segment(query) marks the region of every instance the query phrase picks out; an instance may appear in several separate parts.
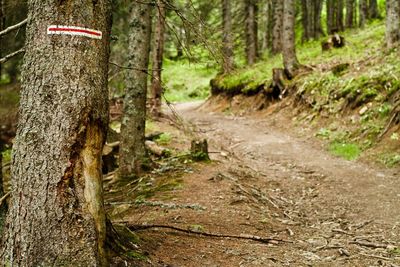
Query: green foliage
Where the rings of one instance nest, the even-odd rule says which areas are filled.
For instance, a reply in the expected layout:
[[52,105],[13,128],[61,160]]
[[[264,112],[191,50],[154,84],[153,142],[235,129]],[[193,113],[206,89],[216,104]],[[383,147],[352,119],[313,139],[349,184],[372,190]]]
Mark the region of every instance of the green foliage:
[[347,160],[354,160],[358,158],[361,152],[361,150],[357,144],[350,143],[334,142],[330,144],[330,150],[334,155],[339,156]]
[[163,133],[155,140],[158,144],[163,145],[167,145],[171,142],[172,138],[171,134],[167,133]]
[[12,153],[12,149],[8,149],[2,152],[3,162],[9,162],[11,161]]
[[191,63],[186,60],[174,61],[166,59],[164,62],[163,80],[166,86],[165,96],[168,101],[173,102],[181,102],[204,99],[209,96],[209,83],[212,77],[216,76],[216,68],[212,65],[204,63]]
[[385,165],[389,167],[392,167],[400,165],[400,154],[398,153],[388,153],[390,154],[385,154],[381,155],[380,161]]

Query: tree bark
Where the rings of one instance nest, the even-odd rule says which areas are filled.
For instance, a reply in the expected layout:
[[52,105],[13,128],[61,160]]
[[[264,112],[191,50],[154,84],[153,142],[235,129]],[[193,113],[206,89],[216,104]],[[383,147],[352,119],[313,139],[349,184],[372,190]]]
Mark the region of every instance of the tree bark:
[[127,73],[125,81],[126,86],[121,127],[121,140],[119,154],[119,179],[138,177],[150,159],[147,156],[145,145],[145,131],[146,109],[147,87],[149,56],[151,33],[151,26],[150,5],[147,3],[136,3],[131,5],[130,10],[130,19],[128,58],[129,58],[128,65],[136,70],[131,70]]
[[346,0],[346,28],[353,28],[354,16],[354,0]]
[[295,77],[296,73],[300,66],[296,55],[295,44],[295,0],[284,0],[283,25],[282,45],[283,61],[285,69],[290,77]]
[[221,3],[222,8],[223,30],[223,57],[224,55],[223,62],[223,69],[224,73],[228,73],[232,70],[234,65],[233,52],[232,29],[232,21],[231,8],[231,4],[230,0],[222,0]]
[[311,39],[311,32],[310,32],[312,27],[310,27],[313,21],[311,16],[311,20],[309,20],[310,11],[309,0],[301,0],[302,16],[301,15],[303,30],[302,42],[307,41]]
[[[0,32],[4,30],[5,26],[5,23],[4,0],[0,0]],[[1,35],[0,37],[0,58],[3,58],[3,52],[4,46],[2,41],[3,37]],[[0,78],[1,80],[2,72],[2,66],[0,63]]]
[[343,12],[344,8],[344,4],[343,0],[336,0],[336,27],[338,31],[344,31],[344,20],[343,22],[344,16]]
[[272,0],[273,9],[273,13],[274,19],[273,18],[272,37],[272,48],[271,53],[274,54],[280,53],[282,50],[282,35],[283,15],[283,0]]
[[[12,185],[13,189],[9,213],[7,217],[4,234],[0,246],[0,261],[2,266],[107,266],[105,251],[105,214],[103,204],[101,162],[101,155],[108,123],[108,101],[107,81],[111,19],[111,2],[107,0],[88,0],[50,1],[28,0],[28,19],[26,45],[22,75],[22,87],[20,103],[19,124],[13,150]],[[46,27],[56,24],[85,27],[102,31],[102,39],[93,39],[82,36],[60,35],[47,35]]]
[[398,0],[387,0],[386,3],[386,13],[387,11],[386,20],[386,44],[389,49],[390,49],[398,45],[400,41],[400,4]]
[[321,21],[321,16],[323,4],[323,0],[315,0],[314,11],[314,38],[318,39],[319,38],[322,36],[326,35],[325,34],[322,28]]
[[336,24],[336,19],[335,4],[335,0],[328,0],[326,1],[327,11],[327,28],[328,34],[331,34],[337,31]]
[[359,0],[359,27],[362,28],[365,26],[365,23],[368,16],[367,0]]
[[[3,145],[1,139],[0,141],[0,199],[4,196],[5,192],[4,187],[3,177],[2,170],[2,157]],[[7,207],[6,201],[3,202],[5,203],[0,203],[0,236],[1,236],[3,228]]]
[[246,52],[247,64],[250,65],[254,64],[256,62],[258,55],[258,40],[257,17],[257,13],[258,9],[256,0],[245,0],[246,12]]
[[152,99],[151,112],[154,117],[161,117],[161,99],[163,91],[162,84],[162,72],[163,58],[165,35],[165,15],[166,17],[165,9],[165,5],[163,0],[157,0],[156,20],[153,49],[152,54],[153,59],[152,62],[152,70],[151,85]]
[[377,0],[369,0],[368,14],[368,18],[371,19],[377,19],[381,18],[380,14],[379,13]]
[[263,51],[267,50],[272,47],[272,29],[273,19],[272,6],[272,2],[271,0],[267,0],[265,3],[264,7],[263,12],[262,12],[265,19],[263,20],[264,26],[264,31],[262,43],[262,49]]

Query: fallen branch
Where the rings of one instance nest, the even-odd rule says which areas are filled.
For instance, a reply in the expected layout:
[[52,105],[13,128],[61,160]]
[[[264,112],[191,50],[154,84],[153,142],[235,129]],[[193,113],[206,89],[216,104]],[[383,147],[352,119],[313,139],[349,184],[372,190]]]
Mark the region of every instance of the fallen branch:
[[389,246],[385,244],[379,244],[370,242],[362,241],[351,241],[350,244],[355,244],[361,246],[373,248],[383,248],[385,249]]
[[158,201],[136,201],[132,202],[126,201],[122,201],[124,202],[112,202],[106,203],[104,204],[111,205],[131,205],[142,206],[159,207],[169,209],[185,209],[202,210],[206,210],[206,208],[197,204],[181,204],[169,203],[165,203]]
[[0,64],[5,62],[12,58],[12,57],[16,56],[21,53],[24,53],[25,51],[25,49],[21,48],[23,49],[21,49],[10,54],[0,59]]
[[150,225],[138,225],[126,223],[126,224],[130,230],[137,231],[144,230],[152,228],[160,228],[169,229],[190,234],[198,235],[202,236],[218,238],[229,238],[247,240],[251,240],[267,244],[271,244],[269,243],[275,244],[278,242],[294,243],[291,241],[280,239],[269,237],[263,237],[244,234],[240,235],[220,234],[215,233],[203,232],[187,229],[177,227],[168,225],[148,224]]
[[0,208],[2,204],[11,194],[11,191],[7,193],[2,197],[0,199]]
[[7,34],[8,33],[23,26],[27,23],[27,19],[26,19],[22,21],[12,26],[11,26],[0,32],[0,37]]
[[368,254],[364,253],[360,253],[358,254],[363,256],[375,258],[379,259],[384,260],[385,260],[389,261],[393,259],[390,258],[377,255]]

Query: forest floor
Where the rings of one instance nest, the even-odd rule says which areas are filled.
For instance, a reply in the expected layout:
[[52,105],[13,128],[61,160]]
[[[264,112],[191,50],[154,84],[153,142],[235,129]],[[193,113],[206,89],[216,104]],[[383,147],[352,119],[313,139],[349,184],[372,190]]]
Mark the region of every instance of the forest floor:
[[[281,112],[268,116],[257,114],[242,116],[210,111],[212,106],[194,103],[175,106],[196,136],[208,139],[211,163],[194,163],[177,177],[171,177],[177,185],[168,191],[162,190],[155,192],[147,200],[158,205],[145,205],[135,208],[129,205],[116,205],[109,209],[114,222],[127,221],[137,224],[156,224],[173,226],[202,232],[243,236],[257,236],[272,239],[265,243],[247,239],[208,237],[176,231],[171,229],[153,228],[138,232],[140,249],[148,256],[135,265],[152,266],[250,266],[400,266],[400,189],[398,185],[399,169],[384,169],[369,162],[347,161],[329,154],[323,147],[321,140],[305,135],[300,127],[294,127],[289,114]],[[181,141],[180,146],[188,146],[189,139],[177,130],[175,134]],[[112,195],[108,194],[105,201],[111,201]],[[122,203],[127,203],[128,197],[124,198]]]

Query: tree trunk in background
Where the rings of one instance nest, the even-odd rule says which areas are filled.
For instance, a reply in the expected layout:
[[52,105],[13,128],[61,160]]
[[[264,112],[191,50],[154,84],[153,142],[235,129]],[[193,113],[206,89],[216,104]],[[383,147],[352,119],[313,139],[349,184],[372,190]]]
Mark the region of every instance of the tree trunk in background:
[[[301,4],[302,16],[301,15],[303,30],[302,42],[306,41],[310,40],[312,37],[312,33],[313,15],[310,8],[310,0],[301,0]],[[314,9],[311,10],[314,11]],[[311,14],[311,18],[310,16]]]
[[379,13],[377,0],[369,0],[368,14],[368,18],[371,19],[377,19],[381,18],[380,14]]
[[[92,1],[88,0],[49,1],[29,0],[27,34],[23,70],[18,129],[13,149],[12,184],[13,191],[3,237],[0,246],[0,266],[107,266],[104,248],[106,227],[102,187],[101,158],[108,122],[108,98],[107,81],[111,19],[111,1],[105,0]],[[45,28],[56,23],[85,27],[102,31],[102,39],[93,39],[82,36],[58,35],[48,35]]]
[[336,27],[338,31],[344,31],[344,12],[343,14],[344,8],[344,0],[335,0],[337,1],[336,4]]
[[327,11],[327,28],[328,34],[331,34],[337,31],[336,26],[336,18],[335,5],[335,1],[333,0],[328,0],[326,1]]
[[250,65],[254,64],[256,62],[258,55],[258,40],[257,17],[257,13],[258,9],[257,5],[256,0],[245,0],[246,16],[246,52],[247,64]]
[[323,0],[315,0],[314,9],[314,38],[318,39],[319,38],[325,35],[322,28],[321,19],[322,10],[323,4]]
[[129,67],[139,68],[136,70],[129,70],[126,76],[125,82],[126,86],[125,92],[123,113],[121,127],[121,138],[119,154],[119,179],[138,177],[149,160],[147,156],[145,145],[145,131],[146,109],[147,87],[147,73],[149,61],[149,54],[151,34],[151,26],[150,5],[145,3],[139,3],[131,4],[129,23],[130,27],[129,32],[128,63]]
[[272,48],[272,33],[273,17],[272,2],[271,0],[267,0],[265,4],[263,13],[265,17],[265,21],[264,19],[265,25],[265,29],[263,41],[262,45],[262,49],[265,50]]
[[272,48],[271,53],[274,54],[280,53],[282,50],[282,35],[283,15],[283,0],[272,0],[273,12],[274,20],[273,18],[272,37]]
[[282,47],[283,61],[286,72],[292,77],[294,77],[300,65],[297,59],[295,47],[295,0],[284,0],[283,24],[282,43]]
[[389,49],[390,49],[398,45],[400,41],[400,4],[398,0],[387,0],[386,3],[386,10],[387,14],[386,19],[386,44]]
[[365,25],[366,19],[368,16],[367,0],[359,0],[359,27],[363,28]]
[[152,55],[152,70],[151,85],[152,99],[151,112],[154,117],[158,117],[161,116],[161,99],[163,91],[162,84],[162,72],[163,58],[165,35],[165,15],[166,17],[165,6],[163,0],[157,0],[156,15],[155,29],[153,46]]
[[353,28],[354,16],[354,0],[346,0],[346,28]]
[[233,68],[234,63],[233,52],[232,29],[232,21],[230,0],[222,0],[221,2],[222,8],[223,30],[223,69],[224,73],[229,73]]

